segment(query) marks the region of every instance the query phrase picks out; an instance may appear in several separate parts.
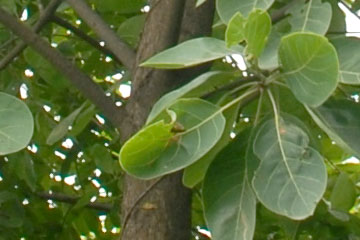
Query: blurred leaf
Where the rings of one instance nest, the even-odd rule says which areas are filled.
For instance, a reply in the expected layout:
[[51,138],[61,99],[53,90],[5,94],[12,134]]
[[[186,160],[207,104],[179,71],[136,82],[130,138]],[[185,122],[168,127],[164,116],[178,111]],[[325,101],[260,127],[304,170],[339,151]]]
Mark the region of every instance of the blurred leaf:
[[332,191],[330,199],[332,209],[339,210],[346,212],[348,212],[353,206],[355,202],[357,196],[356,191],[356,187],[354,183],[350,178],[348,174],[342,172],[338,177],[335,185]]
[[5,155],[16,152],[24,148],[28,145],[33,134],[34,128],[33,118],[31,113],[25,103],[13,96],[0,92],[0,155]]

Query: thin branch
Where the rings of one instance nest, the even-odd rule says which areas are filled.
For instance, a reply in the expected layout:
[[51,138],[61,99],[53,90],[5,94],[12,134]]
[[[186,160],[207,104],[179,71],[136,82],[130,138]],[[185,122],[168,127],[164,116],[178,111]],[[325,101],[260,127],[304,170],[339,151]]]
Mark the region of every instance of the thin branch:
[[[60,193],[55,193],[39,192],[41,193],[37,193],[37,195],[39,198],[56,201],[71,204],[76,204],[80,198],[79,197],[71,196]],[[89,203],[85,206],[88,208],[103,211],[107,212],[111,211],[113,207],[112,204],[93,202],[95,203]]]
[[66,76],[70,82],[82,92],[84,96],[94,103],[104,114],[107,119],[109,119],[112,124],[117,127],[119,126],[122,115],[121,110],[117,107],[112,99],[106,96],[103,90],[91,79],[68,60],[58,51],[50,46],[50,44],[24,24],[4,10],[0,7],[0,22],[14,33],[46,59],[60,72]]
[[[124,218],[123,224],[122,225],[122,229],[125,229],[128,222],[132,214],[137,206],[145,196],[159,184],[162,180],[166,178],[167,175],[158,179],[149,186],[146,190],[142,192],[129,209],[126,214]],[[122,232],[124,232],[123,230]]]
[[[36,23],[33,28],[34,32],[38,33],[48,21],[49,19],[56,10],[62,1],[60,0],[52,0],[47,6],[45,10],[42,13],[39,19]],[[5,57],[1,59],[0,64],[0,70],[4,69],[7,65],[27,47],[27,44],[24,42],[20,42],[17,46],[12,49]]]
[[72,32],[77,36],[85,41],[106,55],[109,55],[113,57],[117,62],[121,63],[121,60],[116,57],[108,48],[100,46],[99,41],[96,40],[85,33],[78,28],[74,26],[65,20],[55,15],[50,20],[66,29],[70,30]]
[[105,42],[105,44],[111,51],[123,64],[126,67],[131,71],[134,66],[136,55],[134,51],[125,43],[120,39],[117,35],[101,17],[95,12],[91,8],[84,0],[66,0],[72,7],[77,13],[98,36],[100,38]]

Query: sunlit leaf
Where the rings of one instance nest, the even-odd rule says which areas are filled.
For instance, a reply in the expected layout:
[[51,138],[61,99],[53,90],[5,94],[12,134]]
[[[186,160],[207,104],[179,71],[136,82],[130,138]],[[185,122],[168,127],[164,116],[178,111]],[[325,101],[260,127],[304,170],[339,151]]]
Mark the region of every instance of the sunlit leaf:
[[167,109],[172,115],[172,120],[176,113],[176,122],[166,123],[162,120],[156,122],[148,126],[141,130],[125,143],[120,152],[120,162],[123,168],[130,174],[143,179],[148,179],[153,178],[179,170],[188,166],[198,160],[212,148],[220,138],[224,129],[225,124],[225,120],[218,107],[208,102],[198,99],[180,99]]
[[320,105],[327,100],[337,87],[339,70],[339,66],[338,59],[335,48],[329,43],[327,39],[319,35],[308,33],[295,33],[283,37],[279,49],[279,56],[280,64],[284,72],[284,76],[287,81],[287,83],[297,99],[303,103],[315,107]]
[[16,152],[26,147],[29,143],[33,134],[34,128],[34,124],[32,115],[26,104],[17,98],[10,95],[4,93],[0,93],[0,155],[4,155]]
[[242,15],[240,12],[237,12],[230,20],[226,30],[225,37],[227,46],[229,47],[233,45],[235,45],[239,43],[245,39],[244,32],[245,28],[246,20]]
[[177,69],[189,67],[221,58],[233,54],[238,54],[242,52],[242,47],[238,46],[234,46],[228,49],[225,42],[221,40],[213,38],[205,37],[204,38],[200,38],[189,40],[178,45],[172,48],[166,50],[152,57],[144,62],[140,66],[144,67],[148,67],[168,69]]
[[253,180],[253,186],[258,197],[262,204],[275,213],[297,220],[304,219],[312,215],[326,188],[327,176],[326,168],[321,155],[314,149],[309,146],[309,138],[305,132],[297,126],[280,118],[278,126],[274,120],[269,120],[262,125],[257,134],[254,141],[254,153],[261,161],[259,166],[255,173]]

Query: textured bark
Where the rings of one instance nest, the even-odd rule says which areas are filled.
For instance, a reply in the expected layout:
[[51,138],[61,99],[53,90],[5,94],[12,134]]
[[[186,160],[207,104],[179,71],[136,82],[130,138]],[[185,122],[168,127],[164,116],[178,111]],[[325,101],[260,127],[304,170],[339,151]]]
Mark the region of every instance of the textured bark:
[[[190,240],[191,225],[191,192],[183,186],[181,180],[182,173],[176,173],[167,176],[158,184],[133,208],[134,203],[144,191],[156,181],[141,181],[126,175],[125,180],[123,204],[123,215],[129,214],[129,209],[133,210],[123,231],[122,240]],[[145,27],[139,47],[136,63],[137,66],[146,59],[163,50],[176,44],[179,39],[183,40],[193,37],[207,34],[211,31],[211,27],[214,9],[212,0],[202,7],[194,10],[195,0],[188,0],[186,4],[183,25],[181,22],[185,0],[160,0],[152,2],[152,8],[147,18]],[[128,118],[121,124],[123,142],[142,127],[154,103],[165,93],[182,83],[186,78],[180,76],[183,72],[167,71],[137,67],[134,73],[132,95],[126,107]],[[197,74],[199,70],[193,70],[191,75]]]

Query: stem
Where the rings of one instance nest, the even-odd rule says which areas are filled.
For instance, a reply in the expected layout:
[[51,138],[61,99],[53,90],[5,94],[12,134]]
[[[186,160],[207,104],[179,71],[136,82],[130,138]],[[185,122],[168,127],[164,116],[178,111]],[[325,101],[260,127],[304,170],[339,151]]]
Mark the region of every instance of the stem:
[[217,115],[221,113],[227,109],[231,107],[235,104],[258,92],[260,90],[256,87],[254,88],[253,88],[236,98],[223,106],[219,109],[204,120],[198,124],[185,131],[178,134],[178,136],[184,135],[196,129],[204,124],[209,121]]
[[256,126],[258,123],[260,116],[262,105],[264,92],[263,89],[260,89],[260,95],[259,99],[256,113],[254,122],[254,126]]
[[252,86],[258,84],[255,82],[247,82],[249,83],[245,83],[237,87],[231,91],[223,95],[218,102],[220,104],[229,96],[230,96],[235,93],[241,91],[241,90],[246,88],[247,87]]

